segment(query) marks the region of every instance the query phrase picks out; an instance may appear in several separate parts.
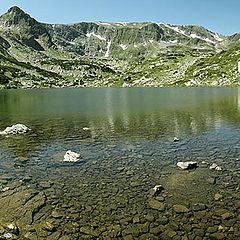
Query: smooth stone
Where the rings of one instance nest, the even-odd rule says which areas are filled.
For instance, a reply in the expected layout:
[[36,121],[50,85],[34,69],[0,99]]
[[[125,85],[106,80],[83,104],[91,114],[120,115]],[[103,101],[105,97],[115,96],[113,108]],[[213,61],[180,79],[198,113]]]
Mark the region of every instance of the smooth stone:
[[178,161],[177,166],[183,170],[193,169],[197,167],[197,162],[191,161],[187,162],[179,162]]
[[216,226],[211,226],[207,228],[207,232],[210,233],[214,233],[218,231],[218,227]]
[[120,172],[124,171],[125,169],[125,167],[119,167],[116,169]]
[[173,205],[173,208],[176,213],[188,213],[190,211],[186,206],[182,205],[175,204],[177,205]]
[[210,235],[210,239],[214,239],[219,240],[226,239],[224,234],[222,233],[214,233]]
[[223,220],[227,220],[232,218],[235,216],[231,213],[227,212],[223,214],[221,215],[223,216],[221,216]]
[[150,233],[147,233],[142,235],[137,239],[142,240],[159,240],[159,237],[156,236]]
[[177,234],[174,230],[170,229],[168,229],[163,233],[166,237],[167,236],[171,238],[172,238]]
[[139,216],[134,216],[133,221],[133,223],[139,223],[140,221],[140,220]]
[[162,216],[160,217],[156,220],[160,223],[158,224],[165,225],[169,223],[169,219],[165,216]]
[[207,177],[207,182],[213,185],[216,184],[216,177],[209,177],[208,179]]
[[220,171],[223,169],[215,163],[213,163],[209,168],[211,170],[215,170]]
[[123,237],[123,240],[134,240],[133,236],[131,235],[127,235]]
[[46,181],[43,181],[39,183],[39,187],[43,188],[44,189],[50,188],[51,187],[51,183],[50,183]]
[[53,212],[52,210],[51,216],[54,218],[59,219],[57,218],[62,218],[63,216],[63,214],[55,210]]
[[214,195],[214,199],[217,201],[221,200],[223,197],[221,194],[217,193]]
[[155,219],[153,215],[149,213],[145,216],[146,221],[149,222],[154,222]]
[[140,182],[131,182],[130,186],[131,184],[131,187],[137,187],[142,186],[142,183]]
[[80,233],[82,233],[88,235],[95,236],[96,238],[99,234],[92,228],[88,226],[84,226],[80,228]]
[[160,235],[158,234],[162,233],[162,227],[161,226],[157,226],[157,227],[150,228],[150,233],[151,233],[155,235]]
[[81,155],[70,150],[69,150],[65,153],[64,158],[64,160],[62,161],[67,162],[75,162],[79,161],[80,156]]
[[158,201],[154,199],[150,199],[152,200],[149,200],[149,207],[156,210],[163,211],[165,210],[165,204],[163,204],[163,203]]
[[55,229],[54,225],[50,222],[48,221],[46,221],[42,227],[44,231],[45,230],[51,232],[53,232]]
[[202,211],[207,209],[207,206],[204,204],[195,204],[192,206],[192,210],[197,212],[198,211]]
[[5,130],[1,131],[0,130],[0,135],[5,135],[14,134],[14,135],[16,134],[20,134],[25,133],[31,130],[31,129],[26,126],[23,124],[18,124],[14,125],[10,126],[12,127],[7,127]]

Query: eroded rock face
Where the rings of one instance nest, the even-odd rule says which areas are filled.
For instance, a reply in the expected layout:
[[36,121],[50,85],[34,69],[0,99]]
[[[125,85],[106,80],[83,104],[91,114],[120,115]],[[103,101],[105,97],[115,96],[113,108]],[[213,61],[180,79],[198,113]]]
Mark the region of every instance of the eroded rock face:
[[69,150],[65,153],[64,158],[64,160],[62,161],[67,162],[75,162],[79,161],[80,155],[80,154],[73,152],[70,150]]
[[0,135],[9,135],[13,134],[13,135],[26,133],[27,132],[31,130],[31,129],[26,126],[23,124],[17,124],[15,125],[10,126],[12,127],[7,127],[5,130],[1,131],[0,130]]

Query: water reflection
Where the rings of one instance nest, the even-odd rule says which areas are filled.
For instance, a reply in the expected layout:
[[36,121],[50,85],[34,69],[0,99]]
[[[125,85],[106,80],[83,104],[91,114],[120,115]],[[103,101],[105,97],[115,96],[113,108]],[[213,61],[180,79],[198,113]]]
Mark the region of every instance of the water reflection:
[[[171,139],[175,136],[187,138],[190,135],[196,135],[209,131],[218,129],[228,123],[239,124],[239,89],[235,88],[193,88],[189,89],[183,88],[141,89],[109,89],[72,89],[50,90],[5,90],[0,92],[0,128],[2,129],[9,125],[21,122],[29,126],[34,130],[34,134],[30,134],[26,137],[11,137],[7,139],[1,138],[1,144],[7,146],[15,151],[21,151],[21,154],[25,156],[45,142],[70,140],[71,141],[90,139],[96,141],[125,138],[138,139]],[[91,128],[90,132],[83,131],[82,128],[87,126]]]

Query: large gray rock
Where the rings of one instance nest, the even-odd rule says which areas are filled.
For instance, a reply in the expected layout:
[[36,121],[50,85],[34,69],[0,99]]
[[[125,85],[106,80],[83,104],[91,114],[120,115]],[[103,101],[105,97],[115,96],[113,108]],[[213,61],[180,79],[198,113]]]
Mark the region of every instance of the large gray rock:
[[15,134],[13,135],[17,134],[20,134],[25,133],[31,130],[31,129],[26,126],[23,124],[18,124],[14,125],[10,126],[12,127],[7,127],[5,130],[1,131],[0,130],[0,135],[6,135]]

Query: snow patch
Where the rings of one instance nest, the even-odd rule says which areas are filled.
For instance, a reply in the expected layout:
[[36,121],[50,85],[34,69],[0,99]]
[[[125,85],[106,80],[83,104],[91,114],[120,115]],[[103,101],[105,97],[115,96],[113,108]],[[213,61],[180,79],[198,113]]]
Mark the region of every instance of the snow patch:
[[174,40],[164,41],[162,39],[161,43],[168,44],[174,44],[178,43],[178,40]]
[[90,32],[92,33],[87,33],[86,35],[89,39],[92,35],[93,36],[103,41],[107,41],[105,40],[107,39],[99,35],[94,33],[95,32]]
[[124,50],[125,50],[129,47],[128,46],[124,44],[120,44],[119,46]]
[[126,22],[117,22],[116,25],[119,26],[126,26],[130,23]]
[[178,27],[177,26],[175,27],[171,26],[167,24],[162,24],[165,26],[183,35],[189,37],[185,32]]
[[103,22],[99,22],[96,24],[104,26],[112,26],[112,24],[111,23]]
[[[162,24],[165,26],[185,36],[193,38],[197,38],[210,43],[214,44],[216,43],[212,40],[208,38],[205,38],[201,37],[194,33],[190,34],[190,36],[188,35],[182,30],[177,26],[176,27],[168,25],[169,24]],[[217,41],[221,41],[222,39],[216,34],[215,33],[214,37]]]
[[191,38],[195,38],[200,39],[207,42],[215,44],[215,42],[207,38],[205,38],[201,37],[194,33],[195,34],[190,34],[190,36]]
[[220,41],[224,41],[223,40],[219,35],[220,34],[215,33],[213,36],[216,40],[220,42]]
[[107,45],[107,50],[105,54],[106,59],[108,57],[109,57],[110,50],[111,44],[113,42],[109,41]]

